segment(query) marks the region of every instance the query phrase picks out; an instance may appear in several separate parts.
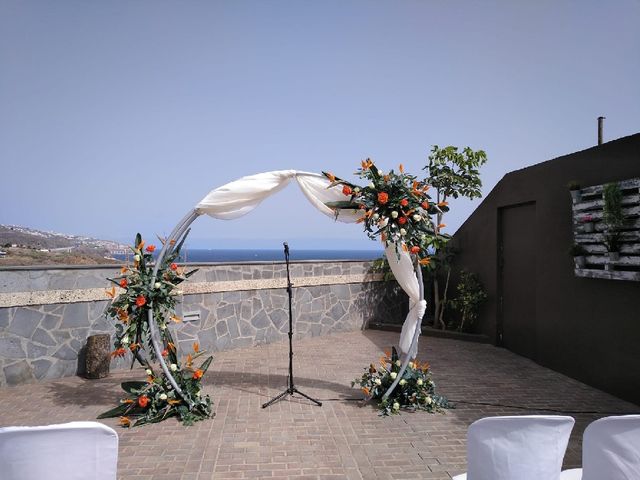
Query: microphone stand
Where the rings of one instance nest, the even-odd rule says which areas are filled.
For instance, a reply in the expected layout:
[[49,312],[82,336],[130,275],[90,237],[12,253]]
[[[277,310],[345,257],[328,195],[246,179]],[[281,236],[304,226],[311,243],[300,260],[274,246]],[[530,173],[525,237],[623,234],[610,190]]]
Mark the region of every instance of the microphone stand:
[[292,341],[293,335],[292,304],[292,284],[290,278],[289,255],[289,248],[287,242],[283,242],[287,274],[287,291],[289,299],[289,329],[288,333],[289,341],[289,365],[288,386],[286,390],[262,405],[262,409],[268,407],[281,399],[287,395],[293,396],[296,393],[319,406],[323,406],[321,402],[303,393],[296,388],[294,384],[293,373],[293,345]]

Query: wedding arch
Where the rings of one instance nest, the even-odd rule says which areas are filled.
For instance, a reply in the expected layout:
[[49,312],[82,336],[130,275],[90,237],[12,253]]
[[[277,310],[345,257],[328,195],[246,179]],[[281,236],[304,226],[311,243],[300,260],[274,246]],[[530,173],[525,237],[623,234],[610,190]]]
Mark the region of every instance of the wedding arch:
[[[321,174],[292,170],[279,170],[247,176],[213,189],[192,209],[178,223],[165,241],[157,259],[150,283],[154,283],[163,260],[186,235],[191,224],[199,217],[205,215],[222,220],[232,220],[244,216],[254,209],[265,199],[281,190],[294,180],[312,205],[323,214],[345,223],[362,222],[367,213],[363,210],[332,208],[332,205],[344,204],[345,195],[351,192],[351,188],[346,186],[340,187],[344,182],[335,179],[331,174]],[[421,331],[421,324],[426,308],[421,268],[416,255],[412,258],[406,246],[399,247],[400,238],[395,241],[389,238],[386,243],[385,254],[395,279],[409,297],[410,307],[402,328],[399,343],[402,364],[399,373],[384,395],[385,399],[391,394],[400,380],[409,363],[417,354],[418,337]],[[154,312],[151,307],[148,311],[148,325],[152,346],[164,374],[178,395],[188,401],[175,379],[163,356],[158,326],[154,318]]]

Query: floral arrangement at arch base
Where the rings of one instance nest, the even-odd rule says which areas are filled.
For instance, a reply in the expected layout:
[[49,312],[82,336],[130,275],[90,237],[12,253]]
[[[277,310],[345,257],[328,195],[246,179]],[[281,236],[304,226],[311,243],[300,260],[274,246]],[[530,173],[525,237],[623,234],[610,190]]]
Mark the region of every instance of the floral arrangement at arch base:
[[[366,186],[359,186],[327,172],[322,172],[331,182],[329,188],[341,185],[345,200],[326,204],[338,214],[341,209],[361,210],[363,214],[357,221],[364,224],[364,230],[370,239],[382,241],[385,246],[394,245],[398,254],[403,250],[408,253],[416,264],[429,269],[434,269],[433,254],[445,245],[450,237],[440,231],[447,225],[437,222],[449,209],[447,201],[434,202],[428,193],[430,187],[427,182],[405,172],[401,163],[396,173],[393,169],[386,173],[378,169],[370,159],[366,159],[354,174],[368,182]],[[399,413],[400,409],[421,410],[434,413],[450,406],[446,399],[436,394],[428,364],[421,365],[415,360],[410,362],[398,384],[388,398],[382,399],[400,371],[402,363],[394,347],[391,353],[381,357],[378,368],[372,363],[361,377],[353,381],[352,386],[359,384],[366,399],[378,401],[382,415]]]
[[[155,281],[153,277],[153,254],[156,249],[154,245],[146,245],[138,233],[133,248],[133,266],[123,266],[118,277],[108,279],[115,285],[106,293],[112,300],[105,312],[106,317],[116,320],[115,348],[111,357],[132,357],[131,369],[138,362],[145,370],[146,380],[124,382],[121,387],[127,394],[116,407],[102,414],[97,418],[120,417],[121,426],[130,427],[159,422],[170,417],[176,417],[186,425],[213,416],[210,397],[201,393],[201,381],[213,358],[208,356],[198,367],[195,362],[206,353],[200,350],[198,343],[193,343],[193,351],[183,359],[179,358],[176,344],[168,327],[169,322],[181,322],[175,313],[176,295],[181,293],[176,287],[197,270],[187,272],[176,264],[186,233],[180,243],[170,242],[169,249],[158,269]],[[153,308],[153,314],[163,347],[162,356],[182,393],[182,397],[172,386],[168,378],[160,368],[152,365],[157,359],[152,345],[148,314]],[[144,355],[149,352],[149,359]]]
[[435,390],[436,386],[431,377],[430,367],[428,363],[421,364],[415,359],[410,362],[397,386],[388,398],[383,400],[383,396],[390,386],[396,379],[402,363],[399,358],[396,349],[392,347],[391,353],[387,352],[381,357],[377,365],[372,363],[361,377],[352,381],[351,386],[359,385],[366,401],[372,400],[377,401],[381,415],[399,414],[401,409],[412,411],[420,410],[432,413],[439,412],[447,408],[453,408],[446,398],[437,394]]

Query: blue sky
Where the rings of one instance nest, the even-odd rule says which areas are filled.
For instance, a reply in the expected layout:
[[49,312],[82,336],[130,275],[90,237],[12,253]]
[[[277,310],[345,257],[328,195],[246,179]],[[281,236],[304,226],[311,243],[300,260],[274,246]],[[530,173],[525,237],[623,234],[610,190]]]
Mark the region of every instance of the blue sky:
[[[605,141],[640,132],[640,1],[405,1],[166,1],[0,0],[0,222],[126,241],[140,230],[145,235],[164,234],[212,188],[252,173],[281,169],[328,170],[346,178],[369,156],[385,171],[402,162],[407,170],[419,174],[432,144],[466,146],[487,151],[489,161],[482,173],[485,195],[506,172],[592,146],[596,141],[596,117],[606,115]],[[335,224],[312,208],[293,184],[246,217],[228,222],[204,218],[195,222],[190,245],[204,247],[278,248],[285,239],[295,248],[377,248],[356,225]],[[478,204],[458,200],[446,220],[452,233]]]

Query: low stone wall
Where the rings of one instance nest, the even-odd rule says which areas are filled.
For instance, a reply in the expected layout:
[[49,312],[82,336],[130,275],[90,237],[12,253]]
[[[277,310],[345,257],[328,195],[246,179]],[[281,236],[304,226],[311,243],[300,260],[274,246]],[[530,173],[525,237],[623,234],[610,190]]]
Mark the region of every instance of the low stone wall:
[[[118,275],[118,267],[111,266],[38,268],[17,267],[0,270],[0,386],[21,384],[43,379],[52,379],[84,373],[84,349],[87,337],[99,333],[115,334],[114,321],[103,317],[108,301],[105,291],[108,286],[107,277]],[[189,351],[193,342],[198,340],[203,350],[214,351],[262,344],[285,339],[288,329],[288,297],[286,291],[286,268],[283,262],[193,265],[199,271],[184,284],[177,315],[189,320],[171,326],[182,350]],[[381,281],[380,277],[369,273],[370,262],[354,261],[292,262],[294,332],[297,338],[365,328],[369,322],[383,322],[404,316],[406,305],[391,301],[388,292],[393,287]],[[112,362],[111,369],[128,368],[129,361],[117,359]]]

